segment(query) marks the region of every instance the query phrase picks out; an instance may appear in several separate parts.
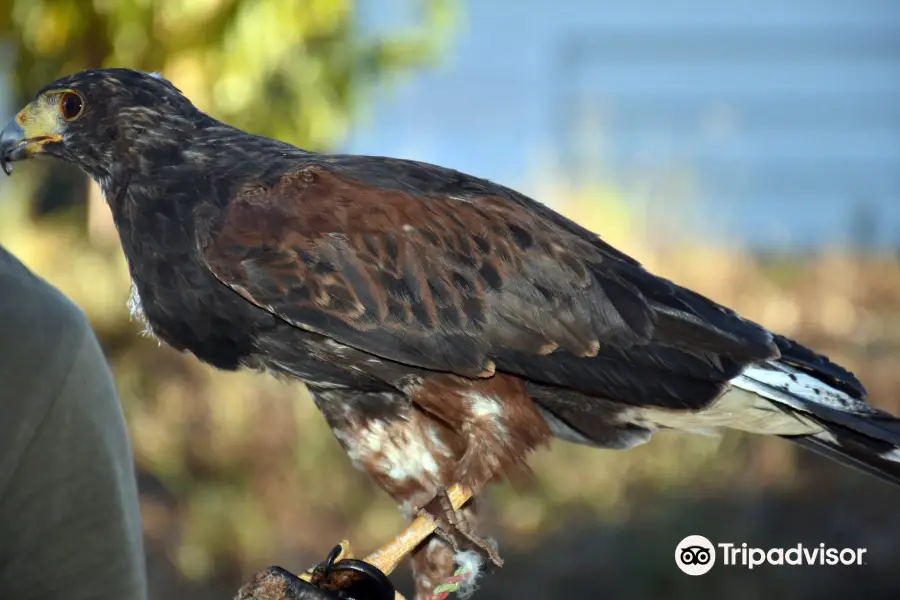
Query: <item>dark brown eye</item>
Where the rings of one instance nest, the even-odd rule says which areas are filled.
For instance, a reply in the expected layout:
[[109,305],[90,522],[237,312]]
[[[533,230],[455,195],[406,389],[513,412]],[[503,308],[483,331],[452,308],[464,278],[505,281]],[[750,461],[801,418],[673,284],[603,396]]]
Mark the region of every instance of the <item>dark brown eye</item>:
[[67,120],[71,121],[78,118],[82,113],[84,106],[81,96],[73,92],[65,92],[61,97],[59,106],[61,115]]

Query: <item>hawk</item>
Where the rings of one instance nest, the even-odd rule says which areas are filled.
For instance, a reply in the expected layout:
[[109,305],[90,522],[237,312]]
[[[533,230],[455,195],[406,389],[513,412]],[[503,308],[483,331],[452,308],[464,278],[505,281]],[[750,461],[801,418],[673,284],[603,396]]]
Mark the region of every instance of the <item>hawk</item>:
[[133,282],[135,308],[158,339],[219,369],[256,369],[304,382],[349,459],[401,505],[410,519],[424,509],[441,518],[443,534],[418,545],[400,535],[390,548],[401,555],[411,553],[418,597],[422,598],[453,569],[454,549],[472,543],[496,561],[495,549],[478,537],[472,503],[456,510],[446,502],[449,488],[471,497],[495,480],[524,468],[530,452],[556,438],[600,448],[625,449],[648,441],[654,431],[727,428],[782,437],[897,484],[900,480],[900,421],[867,403],[865,389],[851,373],[799,344],[770,331],[703,296],[653,274],[590,231],[512,189],[447,168],[396,158],[316,153],[236,129],[198,110],[175,86],[161,77],[125,69],[83,70],[49,84],[1,131],[0,162],[8,174],[13,161],[45,155],[76,164],[100,184],[114,217]]

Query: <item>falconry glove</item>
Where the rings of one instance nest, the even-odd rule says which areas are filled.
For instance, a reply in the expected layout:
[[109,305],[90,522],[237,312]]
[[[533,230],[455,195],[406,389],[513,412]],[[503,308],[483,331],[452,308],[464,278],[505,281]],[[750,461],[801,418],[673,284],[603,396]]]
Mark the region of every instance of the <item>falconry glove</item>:
[[236,600],[394,600],[396,593],[388,577],[376,567],[364,561],[345,557],[346,546],[337,545],[323,562],[299,577],[280,567],[271,567],[259,573],[239,591]]

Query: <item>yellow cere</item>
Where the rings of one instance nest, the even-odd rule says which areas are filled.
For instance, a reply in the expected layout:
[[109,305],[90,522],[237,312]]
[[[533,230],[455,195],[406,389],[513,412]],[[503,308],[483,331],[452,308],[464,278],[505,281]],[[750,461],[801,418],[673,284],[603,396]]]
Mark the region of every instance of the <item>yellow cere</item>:
[[60,113],[59,104],[61,95],[68,90],[52,90],[42,95],[19,112],[16,117],[16,121],[23,128],[25,139],[30,140],[35,139],[36,144],[52,141],[59,141],[62,136],[62,132],[65,122]]

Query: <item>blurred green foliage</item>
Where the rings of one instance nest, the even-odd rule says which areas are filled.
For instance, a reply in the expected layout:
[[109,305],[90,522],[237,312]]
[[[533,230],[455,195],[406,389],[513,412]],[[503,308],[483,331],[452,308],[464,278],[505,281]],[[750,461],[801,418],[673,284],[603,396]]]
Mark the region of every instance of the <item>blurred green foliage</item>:
[[350,110],[364,89],[363,83],[409,69],[437,57],[453,21],[455,0],[411,0],[421,17],[417,26],[378,37],[362,36],[354,21],[354,0],[10,0],[0,3],[0,33],[15,45],[13,84],[21,102],[57,76],[85,68],[122,67],[161,72],[176,83],[201,109],[238,127],[315,149],[331,147],[344,132]]

